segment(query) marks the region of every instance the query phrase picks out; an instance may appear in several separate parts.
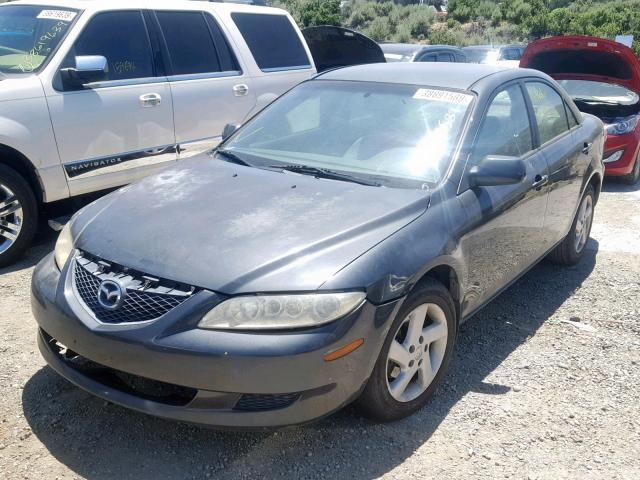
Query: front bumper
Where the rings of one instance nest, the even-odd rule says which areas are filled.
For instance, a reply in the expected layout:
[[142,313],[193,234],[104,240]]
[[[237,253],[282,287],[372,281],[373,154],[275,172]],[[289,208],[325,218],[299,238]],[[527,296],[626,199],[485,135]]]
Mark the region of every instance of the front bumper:
[[[234,428],[263,428],[305,423],[329,414],[355,399],[364,386],[372,370],[391,322],[401,304],[401,299],[378,307],[366,302],[358,309],[342,319],[320,327],[298,331],[259,333],[212,331],[196,329],[197,321],[221,299],[215,293],[203,291],[157,320],[147,324],[104,325],[98,322],[75,297],[67,271],[74,260],[69,261],[61,274],[55,265],[53,255],[49,255],[36,267],[32,282],[32,309],[39,326],[38,343],[43,356],[51,367],[74,384],[108,401],[152,415],[188,422]],[[362,337],[365,343],[349,355],[332,362],[324,362],[323,355]],[[61,350],[59,344],[66,346],[68,351]],[[150,390],[144,387],[145,382],[151,384]]]
[[621,176],[626,175],[632,172],[636,159],[638,159],[640,146],[640,134],[636,132],[620,135],[608,135],[605,143],[604,152],[604,157],[618,151],[623,150],[624,152],[620,159],[614,162],[609,163],[605,163],[605,175],[610,176]]

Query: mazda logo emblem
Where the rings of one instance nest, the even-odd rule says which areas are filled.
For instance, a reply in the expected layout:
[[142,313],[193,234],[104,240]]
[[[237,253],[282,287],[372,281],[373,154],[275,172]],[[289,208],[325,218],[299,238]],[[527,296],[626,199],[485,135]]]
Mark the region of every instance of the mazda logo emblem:
[[108,310],[115,310],[119,308],[123,305],[126,295],[126,289],[116,280],[107,279],[102,282],[99,287],[97,296],[98,302],[102,307]]

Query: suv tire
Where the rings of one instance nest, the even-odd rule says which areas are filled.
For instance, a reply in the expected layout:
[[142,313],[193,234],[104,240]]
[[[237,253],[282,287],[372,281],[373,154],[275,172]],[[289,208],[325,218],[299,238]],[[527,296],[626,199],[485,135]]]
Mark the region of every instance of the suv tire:
[[0,164],[0,267],[4,267],[16,261],[30,244],[37,229],[38,217],[38,206],[33,192],[28,183],[16,171],[5,165]]

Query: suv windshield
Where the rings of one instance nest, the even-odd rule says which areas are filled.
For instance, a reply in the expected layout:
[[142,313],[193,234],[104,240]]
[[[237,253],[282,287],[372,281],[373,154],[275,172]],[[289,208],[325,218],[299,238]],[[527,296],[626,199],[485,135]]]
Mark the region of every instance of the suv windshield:
[[31,73],[37,71],[46,61],[55,50],[79,11],[65,8],[42,6],[7,5],[0,7],[0,73]]
[[259,166],[295,165],[326,169],[349,174],[355,178],[374,180],[389,186],[407,186],[415,188],[425,183],[436,183],[442,178],[459,138],[473,96],[467,92],[456,91],[407,85],[359,82],[317,80],[303,83],[276,101],[251,121],[224,145],[225,151],[233,153],[249,164]]
[[632,105],[638,102],[640,98],[637,93],[617,84],[595,81],[566,79],[558,81],[562,85],[572,98],[584,101],[615,103],[622,105]]

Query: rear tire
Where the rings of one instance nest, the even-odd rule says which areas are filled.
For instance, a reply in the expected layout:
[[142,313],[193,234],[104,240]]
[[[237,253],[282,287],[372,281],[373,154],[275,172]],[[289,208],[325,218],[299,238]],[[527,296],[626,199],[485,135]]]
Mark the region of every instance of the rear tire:
[[555,263],[568,266],[576,265],[583,257],[590,234],[593,220],[595,201],[595,191],[592,185],[589,185],[584,193],[573,222],[570,231],[560,244],[549,254],[549,260]]
[[38,206],[32,190],[27,182],[14,170],[0,163],[0,267],[4,267],[16,261],[30,244],[37,229],[38,217]]
[[364,415],[377,421],[385,422],[398,420],[410,415],[424,406],[436,389],[445,373],[455,345],[457,326],[454,303],[449,292],[441,283],[429,279],[415,288],[409,295],[392,324],[372,373],[363,392],[355,405]]
[[640,155],[635,159],[633,170],[628,174],[621,177],[621,180],[625,183],[629,185],[633,185],[637,183],[640,178]]

